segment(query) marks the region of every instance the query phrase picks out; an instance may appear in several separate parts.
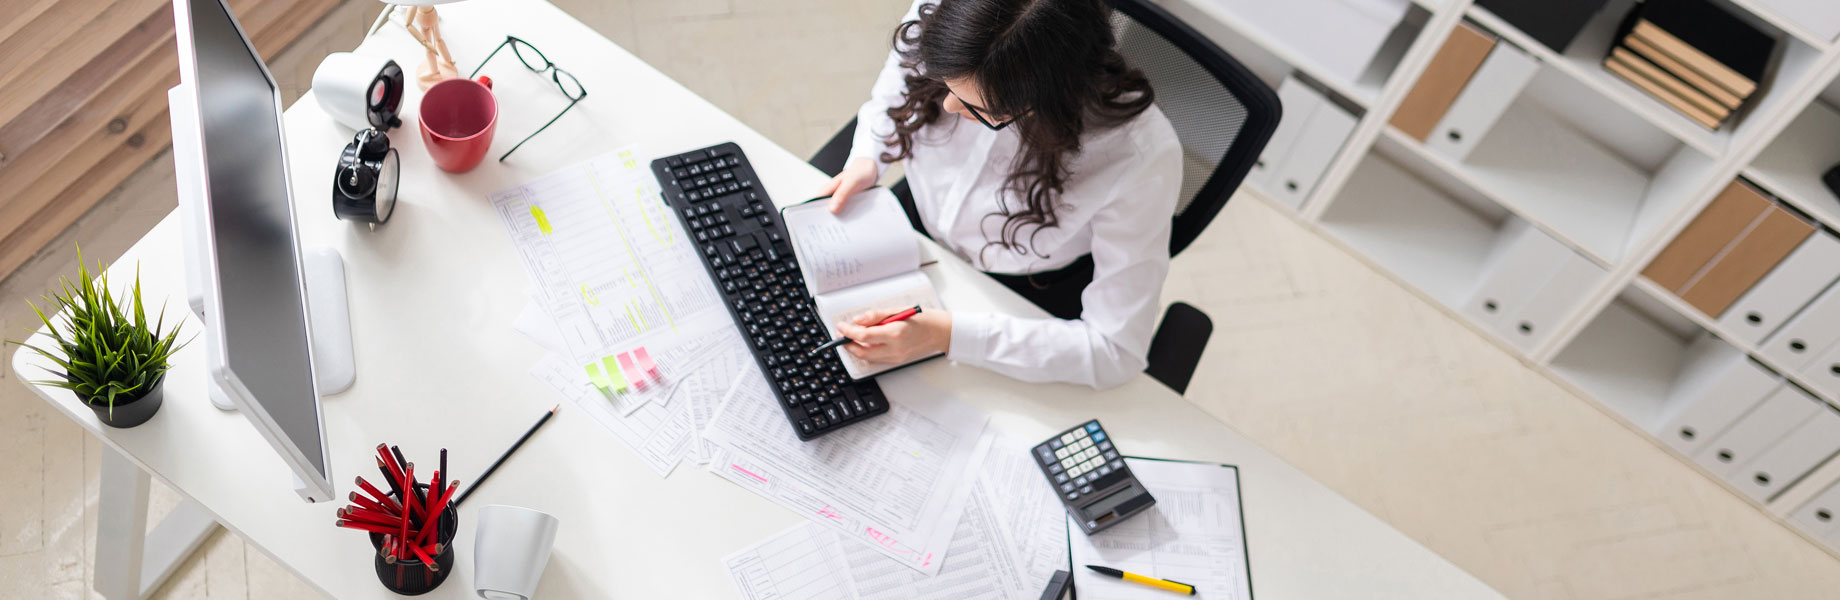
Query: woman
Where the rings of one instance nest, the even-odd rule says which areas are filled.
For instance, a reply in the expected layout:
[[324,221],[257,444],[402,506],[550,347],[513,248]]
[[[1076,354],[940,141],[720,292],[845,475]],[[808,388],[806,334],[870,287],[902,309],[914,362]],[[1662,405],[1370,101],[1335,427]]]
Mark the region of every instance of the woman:
[[1116,52],[1106,0],[919,0],[896,31],[894,48],[860,114],[848,163],[823,190],[835,211],[878,180],[885,164],[901,160],[913,195],[907,213],[919,230],[1060,318],[1034,319],[987,313],[925,312],[907,321],[874,326],[901,307],[872,311],[837,327],[854,342],[845,349],[865,361],[897,363],[944,351],[951,359],[1029,381],[1064,381],[1104,388],[1120,385],[1144,369],[1168,267],[1170,230],[1182,173],[1180,144],[1169,122],[1155,106],[1148,81]]

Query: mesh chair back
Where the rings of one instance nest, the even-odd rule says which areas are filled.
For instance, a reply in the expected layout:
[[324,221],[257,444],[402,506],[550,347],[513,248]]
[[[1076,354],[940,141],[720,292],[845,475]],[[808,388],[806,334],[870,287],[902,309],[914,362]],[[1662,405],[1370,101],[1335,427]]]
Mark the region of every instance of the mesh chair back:
[[1114,11],[1112,21],[1120,52],[1132,66],[1144,71],[1155,91],[1157,105],[1173,125],[1184,150],[1183,181],[1171,238],[1171,256],[1176,255],[1193,242],[1240,185],[1269,140],[1279,120],[1281,108],[1273,90],[1210,40],[1148,0],[1113,0]]

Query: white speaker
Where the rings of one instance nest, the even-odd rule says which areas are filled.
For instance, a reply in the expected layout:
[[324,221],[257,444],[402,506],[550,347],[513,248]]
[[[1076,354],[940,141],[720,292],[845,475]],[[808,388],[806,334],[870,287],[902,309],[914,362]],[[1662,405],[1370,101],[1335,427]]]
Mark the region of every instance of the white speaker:
[[313,78],[313,92],[320,106],[338,122],[355,130],[374,128],[386,130],[402,125],[399,116],[404,93],[404,71],[391,59],[344,52],[328,55],[317,68]]

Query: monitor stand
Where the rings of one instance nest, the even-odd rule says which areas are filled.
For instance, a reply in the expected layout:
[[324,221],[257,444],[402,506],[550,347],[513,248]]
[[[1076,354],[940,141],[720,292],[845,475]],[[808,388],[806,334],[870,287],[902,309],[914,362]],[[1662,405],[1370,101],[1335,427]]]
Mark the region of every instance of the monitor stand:
[[[305,251],[302,256],[311,332],[311,344],[318,394],[323,397],[344,392],[355,380],[355,365],[342,257],[337,251],[327,247],[315,247]],[[227,411],[237,410],[229,398],[216,384],[210,386],[210,400],[215,407]]]

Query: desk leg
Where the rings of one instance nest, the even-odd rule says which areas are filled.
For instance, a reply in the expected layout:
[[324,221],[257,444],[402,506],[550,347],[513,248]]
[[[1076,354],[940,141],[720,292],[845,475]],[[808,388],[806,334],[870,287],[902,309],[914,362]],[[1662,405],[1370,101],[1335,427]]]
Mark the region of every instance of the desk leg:
[[152,594],[217,527],[214,517],[195,502],[188,500],[181,503],[149,534],[146,529],[150,476],[114,449],[104,444],[101,463],[99,505],[94,586],[98,593],[109,600],[138,600]]

